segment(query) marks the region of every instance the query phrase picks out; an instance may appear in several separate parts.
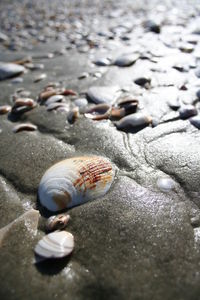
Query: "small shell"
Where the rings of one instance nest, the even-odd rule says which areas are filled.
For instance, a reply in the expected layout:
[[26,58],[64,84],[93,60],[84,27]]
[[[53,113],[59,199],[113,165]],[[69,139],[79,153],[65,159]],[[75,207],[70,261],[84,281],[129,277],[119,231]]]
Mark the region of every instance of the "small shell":
[[11,111],[11,106],[9,105],[4,105],[0,106],[0,116],[2,114],[6,114]]
[[197,128],[200,129],[200,116],[198,115],[196,116],[195,116],[189,119],[190,123]]
[[72,95],[70,96],[75,96],[78,94],[76,92],[70,89],[64,89],[60,94],[65,96]]
[[145,115],[141,113],[134,113],[136,114],[131,114],[127,116],[126,116],[119,121],[115,123],[116,127],[119,129],[124,130],[138,127],[147,126],[152,122],[152,118],[149,116]]
[[60,108],[64,108],[66,112],[67,111],[68,113],[69,109],[69,105],[66,103],[54,102],[56,103],[50,103],[47,107],[47,111],[58,110]]
[[34,82],[36,83],[45,79],[46,79],[47,75],[44,73],[42,74],[41,74],[36,77],[35,76]]
[[158,188],[162,191],[164,192],[168,192],[172,190],[175,186],[175,182],[170,178],[166,177],[160,177],[159,179],[158,177],[157,184]]
[[149,78],[143,77],[139,77],[141,78],[138,78],[134,80],[135,84],[145,87],[149,85],[150,85],[151,81],[151,79]]
[[36,102],[32,99],[28,98],[19,98],[15,100],[14,107],[26,106],[31,107],[32,107],[32,108],[36,106]]
[[17,125],[13,128],[13,132],[16,133],[20,132],[21,131],[33,131],[37,130],[37,126],[34,125],[30,123],[22,123]]
[[55,231],[57,232],[50,233],[42,238],[38,243],[35,248],[35,252],[36,254],[48,259],[49,258],[60,258],[64,257],[68,255],[73,251],[74,247],[74,238],[72,234],[68,232],[64,231]]
[[48,99],[45,103],[46,107],[47,106],[50,104],[57,102],[61,102],[64,98],[64,96],[62,95],[54,95],[49,98]]
[[69,215],[62,214],[58,215],[49,217],[46,223],[46,227],[48,231],[52,231],[60,229],[64,229],[67,225],[70,219],[70,216]]
[[80,108],[76,107],[74,108],[68,113],[67,118],[68,122],[71,124],[72,124],[76,121],[79,116],[79,109]]
[[186,119],[190,117],[194,116],[198,114],[197,109],[192,105],[189,104],[187,105],[182,106],[179,110],[179,114],[181,119]]
[[40,203],[49,210],[54,212],[75,206],[100,197],[107,193],[114,179],[114,172],[111,163],[105,158],[97,156],[85,156],[81,157],[78,157],[67,159],[56,164],[46,171],[46,172],[42,178],[40,183],[38,192]]

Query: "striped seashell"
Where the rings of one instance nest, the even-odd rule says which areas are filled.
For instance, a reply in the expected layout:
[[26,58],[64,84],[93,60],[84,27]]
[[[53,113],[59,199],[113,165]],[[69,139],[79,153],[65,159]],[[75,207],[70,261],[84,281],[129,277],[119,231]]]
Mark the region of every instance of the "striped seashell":
[[74,247],[74,238],[72,234],[68,232],[64,231],[55,231],[57,232],[50,233],[43,237],[38,243],[35,248],[35,253],[38,255],[48,259],[49,258],[60,258],[64,257],[68,255],[73,251]]
[[55,215],[48,218],[46,224],[46,230],[48,231],[52,231],[64,229],[67,225],[70,219],[70,216],[67,214],[58,214],[60,215]]
[[50,211],[54,211],[54,212],[73,207],[94,199],[99,198],[107,193],[114,179],[114,173],[113,168],[109,160],[103,157],[95,156],[84,156],[82,157],[77,157],[64,160],[54,165],[46,171],[40,182],[38,193],[39,199],[41,204]]

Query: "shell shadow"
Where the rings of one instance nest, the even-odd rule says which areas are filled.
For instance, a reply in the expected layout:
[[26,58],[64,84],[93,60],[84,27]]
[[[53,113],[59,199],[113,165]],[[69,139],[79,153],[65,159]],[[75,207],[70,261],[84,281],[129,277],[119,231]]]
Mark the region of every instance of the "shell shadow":
[[65,258],[50,259],[40,260],[40,257],[36,255],[35,256],[35,261],[36,259],[35,265],[36,269],[42,274],[44,275],[53,276],[61,272],[66,266],[69,262],[71,258],[71,256],[63,257]]

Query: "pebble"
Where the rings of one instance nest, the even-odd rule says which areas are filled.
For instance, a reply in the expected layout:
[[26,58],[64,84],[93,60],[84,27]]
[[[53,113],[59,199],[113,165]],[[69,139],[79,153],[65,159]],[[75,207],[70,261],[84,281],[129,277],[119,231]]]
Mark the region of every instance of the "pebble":
[[192,105],[189,104],[187,105],[182,106],[179,110],[179,115],[181,119],[186,119],[193,116],[197,115],[197,113],[198,113],[196,108]]
[[192,217],[190,221],[192,226],[192,227],[197,228],[195,227],[200,227],[200,216],[194,216],[196,217]]
[[120,67],[128,67],[134,64],[139,58],[139,54],[135,53],[130,53],[132,54],[124,54],[116,58],[116,59],[113,64]]
[[6,63],[0,62],[0,80],[4,80],[18,75],[24,72],[25,70],[25,68],[23,66],[11,63]]

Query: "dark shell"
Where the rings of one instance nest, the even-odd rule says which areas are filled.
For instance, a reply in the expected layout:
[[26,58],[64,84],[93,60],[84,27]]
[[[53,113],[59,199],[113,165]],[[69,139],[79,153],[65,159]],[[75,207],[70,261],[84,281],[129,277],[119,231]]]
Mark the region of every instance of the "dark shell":
[[198,113],[196,108],[192,105],[184,105],[186,106],[182,106],[179,110],[179,114],[181,119],[186,119],[193,116],[197,115],[197,113]]

